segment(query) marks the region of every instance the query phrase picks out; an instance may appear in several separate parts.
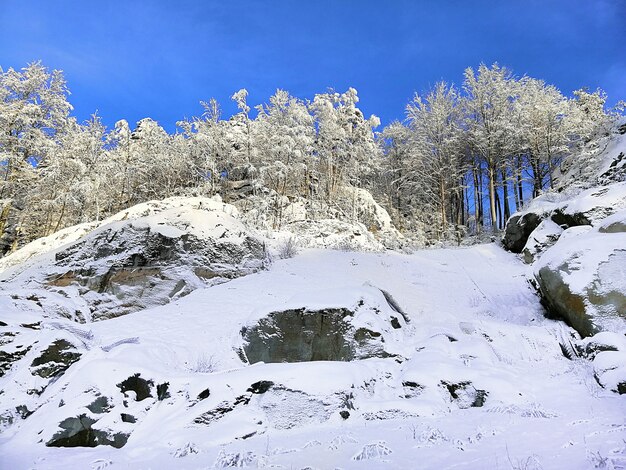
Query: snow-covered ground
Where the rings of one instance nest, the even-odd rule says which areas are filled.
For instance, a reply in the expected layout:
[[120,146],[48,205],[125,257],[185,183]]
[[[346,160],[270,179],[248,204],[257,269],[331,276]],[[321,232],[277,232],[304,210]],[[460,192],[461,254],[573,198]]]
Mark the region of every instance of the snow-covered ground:
[[[562,323],[545,319],[537,297],[526,281],[528,266],[494,244],[466,248],[421,251],[414,255],[308,250],[291,259],[276,261],[269,270],[196,291],[167,305],[95,323],[78,325],[67,320],[45,319],[9,308],[0,315],[4,323],[42,321],[39,338],[60,333],[81,338],[83,356],[42,393],[38,410],[24,420],[19,420],[0,434],[0,469],[94,468],[185,469],[238,466],[296,469],[428,468],[555,469],[626,468],[626,398],[599,387],[588,360],[564,358],[560,343],[568,344],[573,331]],[[410,321],[383,335],[389,357],[376,357],[348,362],[326,361],[245,365],[237,352],[243,343],[241,331],[272,312],[298,308],[370,308],[360,319],[376,330],[371,312],[394,313],[379,289],[391,295]],[[83,413],[98,420],[97,427],[131,434],[125,447],[61,448],[45,447],[63,419]],[[168,382],[169,397],[135,400],[134,392],[121,393],[119,383],[137,373],[156,384]],[[2,409],[17,405],[29,376],[17,366],[0,379]],[[95,392],[110,399],[111,411],[94,415],[87,408]],[[133,424],[120,420],[120,410],[137,420]],[[265,392],[259,384],[274,383]]]

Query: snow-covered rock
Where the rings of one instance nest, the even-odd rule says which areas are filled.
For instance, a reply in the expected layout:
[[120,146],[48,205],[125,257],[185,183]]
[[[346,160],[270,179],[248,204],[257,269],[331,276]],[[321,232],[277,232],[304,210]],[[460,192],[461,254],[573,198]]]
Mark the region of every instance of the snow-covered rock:
[[572,229],[568,229],[553,247],[548,250],[534,266],[534,272],[540,291],[551,313],[567,320],[583,337],[590,336],[600,331],[626,331],[626,232],[610,233],[601,233],[596,229],[587,230],[582,233],[567,235]]
[[[68,236],[69,228],[53,238],[25,248],[27,256],[17,251],[7,264],[27,258],[27,262],[5,270],[0,276],[0,290],[11,293],[15,300],[35,298],[40,308],[80,322],[110,318],[171,301],[209,283],[218,282],[254,272],[263,267],[266,261],[264,242],[249,231],[237,218],[236,209],[213,199],[199,198],[173,198],[165,201],[145,203],[117,214],[86,234],[84,225],[76,230],[82,236]],[[32,253],[53,249],[33,258]],[[59,243],[69,239],[71,243],[58,247]],[[33,294],[35,288],[40,294]]]
[[531,233],[522,251],[524,262],[527,264],[532,264],[538,255],[539,255],[555,243],[556,243],[563,232],[563,228],[551,220],[547,219],[541,222]]
[[562,194],[548,193],[534,199],[526,209],[513,215],[507,222],[503,239],[503,244],[505,248],[514,253],[521,253],[535,230],[543,220],[550,220],[562,228],[566,228],[584,225],[598,226],[608,217],[626,208],[626,181],[605,186],[593,188],[580,192]]

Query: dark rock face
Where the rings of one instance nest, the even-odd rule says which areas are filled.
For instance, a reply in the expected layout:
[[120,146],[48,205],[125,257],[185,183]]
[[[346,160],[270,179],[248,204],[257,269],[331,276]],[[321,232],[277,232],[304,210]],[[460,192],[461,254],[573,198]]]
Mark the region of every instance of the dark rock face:
[[555,209],[551,216],[551,220],[557,224],[561,226],[572,227],[586,225],[591,225],[591,221],[589,219],[585,214],[579,213],[568,213],[561,209]]
[[95,414],[99,414],[106,413],[111,410],[112,406],[110,405],[107,397],[101,396],[95,399],[91,404],[87,406],[88,410]]
[[99,430],[92,427],[97,421],[83,414],[79,416],[68,418],[59,423],[61,430],[54,435],[45,445],[49,447],[95,447],[99,445],[108,445],[117,448],[123,447],[126,443],[128,438],[128,434],[120,433],[110,434],[105,431]]
[[355,313],[343,308],[329,309],[311,312],[303,308],[296,310],[288,310],[280,312],[274,312],[259,321],[257,325],[242,332],[245,342],[244,351],[250,363],[263,362],[267,363],[286,362],[327,361],[350,361],[356,358],[356,351],[354,346],[349,340],[350,325],[343,319]]
[[531,233],[535,230],[542,220],[540,216],[531,212],[521,215],[513,215],[507,222],[504,237],[502,241],[505,248],[514,253],[521,253]]
[[77,352],[74,345],[63,339],[55,341],[36,358],[31,364],[32,369],[31,372],[33,375],[37,375],[43,378],[51,378],[60,376],[74,363],[80,359],[81,354]]
[[18,350],[11,353],[4,351],[0,350],[0,377],[4,376],[10,369],[13,363],[17,361],[23,357],[30,349],[30,347]]
[[118,384],[116,385],[120,388],[121,392],[125,394],[130,391],[134,392],[136,401],[141,401],[152,396],[151,390],[154,385],[153,381],[144,379],[139,376],[141,375],[137,373]]
[[246,391],[250,392],[254,394],[264,394],[274,386],[274,382],[262,380],[263,381],[256,382],[251,385]]

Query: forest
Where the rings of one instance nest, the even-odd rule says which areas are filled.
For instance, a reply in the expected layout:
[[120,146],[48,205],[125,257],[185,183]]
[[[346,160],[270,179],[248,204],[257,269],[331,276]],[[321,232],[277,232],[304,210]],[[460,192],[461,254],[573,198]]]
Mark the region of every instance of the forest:
[[76,224],[103,219],[136,203],[173,196],[210,196],[219,194],[225,202],[238,201],[239,208],[258,207],[261,200],[266,213],[257,228],[281,229],[284,207],[298,200],[307,208],[307,218],[319,216],[358,220],[356,189],[366,190],[389,212],[396,228],[409,237],[420,232],[426,240],[458,240],[464,236],[501,231],[508,217],[541,192],[591,184],[599,139],[606,135],[623,113],[623,102],[608,110],[606,93],[581,89],[568,98],[555,87],[538,79],[518,76],[497,64],[465,69],[460,87],[443,82],[416,96],[407,104],[404,118],[381,129],[377,116],[366,117],[360,109],[358,91],[352,88],[342,93],[330,90],[306,101],[279,89],[266,103],[251,107],[245,88],[231,95],[239,110],[232,117],[223,116],[217,100],[201,101],[201,116],[177,122],[177,132],[170,134],[151,118],[141,119],[133,129],[124,119],[108,130],[96,114],[83,124],[73,117],[69,89],[61,70],[51,71],[39,61],[19,70],[0,71],[0,254],[5,254],[35,239]]

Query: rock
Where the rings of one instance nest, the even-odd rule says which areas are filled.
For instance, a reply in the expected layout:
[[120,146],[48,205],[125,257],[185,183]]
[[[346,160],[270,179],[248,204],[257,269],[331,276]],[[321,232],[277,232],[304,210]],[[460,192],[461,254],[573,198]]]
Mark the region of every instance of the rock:
[[626,232],[626,211],[621,211],[603,220],[598,229],[599,233],[621,233]]
[[626,233],[600,233],[596,231],[566,237],[567,230],[558,243],[544,254],[535,267],[535,276],[544,302],[550,315],[566,320],[583,337],[591,336],[600,331],[611,331],[618,332],[626,329]]
[[530,235],[522,251],[523,255],[523,259],[526,264],[532,264],[540,254],[557,242],[563,231],[561,227],[551,220],[543,220]]
[[601,332],[593,336],[585,338],[579,341],[574,345],[579,355],[592,360],[595,358],[598,353],[605,351],[626,351],[626,337],[621,334],[609,332]]
[[116,385],[126,396],[128,392],[134,392],[135,400],[140,401],[153,396],[151,390],[154,385],[153,381],[141,378],[139,373],[137,373]]
[[101,414],[106,413],[111,410],[112,406],[111,406],[107,397],[101,396],[95,399],[91,404],[86,407],[91,412],[95,414]]
[[99,430],[92,427],[97,421],[82,414],[82,415],[65,419],[58,425],[62,430],[57,432],[45,445],[49,447],[95,447],[99,445],[108,445],[117,448],[123,447],[127,443],[128,435],[124,433],[119,433],[111,434],[105,431]]
[[244,341],[242,348],[244,358],[250,363],[263,362],[267,363],[321,361],[349,361],[371,357],[387,357],[394,355],[386,350],[385,336],[393,336],[393,331],[406,324],[405,314],[396,315],[401,308],[394,302],[394,308],[381,291],[373,287],[366,287],[364,297],[355,300],[352,306],[332,306],[316,309],[303,307],[272,311],[261,318],[255,323],[242,329],[241,334]]
[[30,349],[30,347],[26,347],[28,348],[18,349],[12,352],[8,352],[0,349],[0,377],[3,377],[11,368],[13,363],[21,359]]
[[60,339],[55,341],[36,358],[31,362],[31,374],[46,378],[50,378],[57,377],[63,374],[71,365],[79,360],[81,356],[77,351],[74,345],[64,339]]
[[345,317],[353,316],[354,312],[344,309],[327,309],[312,311],[302,308],[301,309],[273,312],[252,327],[242,331],[242,335],[246,343],[244,347],[245,355],[250,363],[263,362],[267,363],[319,361],[349,361],[355,359],[356,352],[348,335],[350,329],[348,321],[344,321]]
[[449,394],[450,398],[459,408],[464,409],[472,407],[482,407],[485,403],[488,392],[474,388],[471,382],[467,381],[455,383],[445,381],[441,381],[442,388]]
[[596,226],[602,223],[604,219],[626,208],[626,182],[621,182],[602,187],[591,188],[574,195],[548,193],[541,196],[532,201],[528,209],[513,215],[507,222],[505,229],[505,234],[502,240],[503,246],[508,250],[515,253],[521,253],[527,243],[531,234],[539,225],[541,221],[548,219],[563,229],[579,226]]
[[541,221],[541,217],[537,214],[530,212],[522,215],[513,215],[507,222],[505,230],[505,234],[502,242],[505,248],[514,253],[521,253],[525,246],[531,233],[538,227]]
[[254,272],[265,267],[268,260],[263,241],[252,234],[237,218],[237,212],[234,207],[206,198],[172,198],[164,201],[141,204],[115,216],[111,220],[79,239],[14,269],[9,269],[0,275],[13,288],[25,287],[34,280],[42,282],[49,291],[73,298],[77,305],[74,312],[67,312],[66,303],[61,298],[57,303],[45,297],[40,301],[41,307],[77,321],[101,320],[164,304],[209,283],[221,282]]

